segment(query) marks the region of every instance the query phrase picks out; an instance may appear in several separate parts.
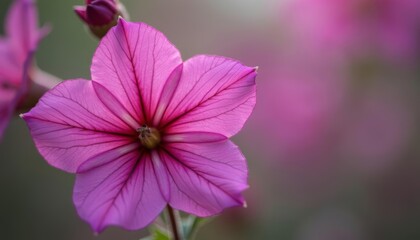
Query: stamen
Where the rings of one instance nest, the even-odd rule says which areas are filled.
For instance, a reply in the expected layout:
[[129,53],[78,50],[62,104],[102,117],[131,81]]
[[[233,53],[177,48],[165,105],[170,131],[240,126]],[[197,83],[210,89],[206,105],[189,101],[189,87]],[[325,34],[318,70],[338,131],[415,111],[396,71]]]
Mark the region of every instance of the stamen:
[[161,141],[161,137],[159,132],[157,129],[148,127],[148,126],[144,124],[139,128],[137,130],[138,134],[139,133],[138,137],[143,146],[149,149],[151,149],[155,148],[159,145]]

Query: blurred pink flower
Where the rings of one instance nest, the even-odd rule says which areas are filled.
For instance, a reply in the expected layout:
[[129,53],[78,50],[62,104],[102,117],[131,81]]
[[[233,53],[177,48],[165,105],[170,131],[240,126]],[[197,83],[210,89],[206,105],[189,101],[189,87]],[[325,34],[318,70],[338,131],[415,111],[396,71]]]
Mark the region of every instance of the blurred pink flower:
[[120,19],[118,25],[104,37],[95,54],[91,68],[92,80],[69,80],[59,85],[45,95],[31,111],[23,116],[29,127],[38,150],[50,164],[65,171],[77,174],[73,200],[80,216],[91,224],[94,231],[99,232],[109,225],[117,225],[129,229],[140,229],[152,222],[167,204],[177,209],[202,217],[220,213],[224,208],[243,205],[244,201],[241,192],[247,188],[247,167],[245,159],[238,148],[228,138],[237,133],[251,113],[255,104],[255,68],[249,68],[236,61],[222,57],[199,55],[183,63],[178,51],[162,33],[143,23],[130,23]]
[[415,0],[310,0],[298,0],[294,1],[290,1],[290,5],[283,6],[282,19],[288,19],[287,23],[289,28],[299,32],[305,41],[309,44],[315,44],[327,48],[329,52],[343,52],[353,54],[372,54],[390,58],[394,60],[399,60],[412,57],[414,55],[418,54],[419,29],[420,19],[420,1]]
[[[301,62],[301,65],[287,64],[279,62],[277,68],[277,72],[271,78],[271,81],[267,81],[261,84],[260,91],[264,92],[260,99],[255,116],[249,129],[264,139],[271,139],[271,141],[258,141],[264,144],[264,151],[275,151],[277,154],[276,161],[292,161],[299,156],[310,156],[310,160],[314,158],[314,154],[322,152],[329,144],[329,140],[332,136],[334,127],[337,122],[337,115],[342,105],[345,93],[345,87],[342,79],[331,72],[327,72],[317,63],[317,71]],[[270,79],[267,75],[265,79]]]
[[15,0],[10,8],[5,21],[5,27],[6,37],[0,37],[0,139],[15,109],[28,90],[28,75],[31,70],[31,64],[32,52],[36,50],[38,43],[48,32],[48,28],[39,29],[37,22],[37,12],[35,2],[31,0]]
[[294,53],[280,54],[271,62],[261,66],[259,90],[261,94],[255,111],[250,120],[246,130],[241,132],[244,144],[253,149],[254,158],[260,159],[262,164],[266,164],[273,172],[274,189],[282,193],[280,201],[294,205],[306,206],[318,203],[339,189],[341,182],[336,180],[339,175],[339,163],[336,150],[337,143],[336,138],[340,126],[342,108],[346,100],[347,88],[347,82],[340,74],[340,62],[329,62],[329,58],[320,60],[320,52],[308,52],[304,55]]

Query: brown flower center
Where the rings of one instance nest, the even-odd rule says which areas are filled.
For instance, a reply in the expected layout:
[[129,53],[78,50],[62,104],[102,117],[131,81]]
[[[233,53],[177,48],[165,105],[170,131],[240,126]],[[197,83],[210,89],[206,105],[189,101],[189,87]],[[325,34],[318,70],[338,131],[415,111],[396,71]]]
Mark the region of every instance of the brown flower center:
[[143,146],[149,149],[153,149],[157,147],[160,143],[161,141],[161,137],[160,133],[157,129],[149,127],[146,125],[142,125],[141,127],[137,129],[138,135],[138,137],[140,141]]

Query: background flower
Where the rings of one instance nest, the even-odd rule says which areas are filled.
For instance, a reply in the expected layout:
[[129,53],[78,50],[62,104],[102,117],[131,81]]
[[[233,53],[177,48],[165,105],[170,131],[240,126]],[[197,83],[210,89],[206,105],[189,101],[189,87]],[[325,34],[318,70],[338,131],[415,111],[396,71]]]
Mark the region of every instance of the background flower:
[[371,55],[394,62],[405,62],[410,59],[415,58],[420,50],[418,50],[420,17],[420,3],[415,0],[406,0],[402,1],[394,0],[319,0],[313,1],[303,0],[289,1],[282,10],[281,15],[282,21],[287,22],[286,20],[293,21],[295,24],[287,26],[293,31],[299,34],[305,39],[311,41],[306,44],[315,44],[319,47],[323,47],[326,51],[341,52],[347,54],[365,57]]
[[38,19],[35,1],[29,0],[15,0],[8,11],[5,23],[5,30],[6,36],[0,38],[0,139],[11,117],[17,107],[29,90],[30,75],[32,74],[32,61],[33,53],[36,49],[39,41],[48,33],[48,28],[38,29]]

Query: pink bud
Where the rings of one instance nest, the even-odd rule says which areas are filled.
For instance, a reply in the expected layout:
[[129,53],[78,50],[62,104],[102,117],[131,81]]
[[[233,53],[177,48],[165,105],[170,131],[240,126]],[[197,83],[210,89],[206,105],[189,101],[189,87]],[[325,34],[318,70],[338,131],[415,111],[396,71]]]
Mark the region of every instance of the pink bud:
[[92,33],[99,38],[102,38],[107,32],[110,28],[116,25],[118,16],[122,14],[119,10],[119,6],[122,4],[116,2],[116,0],[86,0],[86,6],[75,6],[74,9],[76,13],[89,27]]

